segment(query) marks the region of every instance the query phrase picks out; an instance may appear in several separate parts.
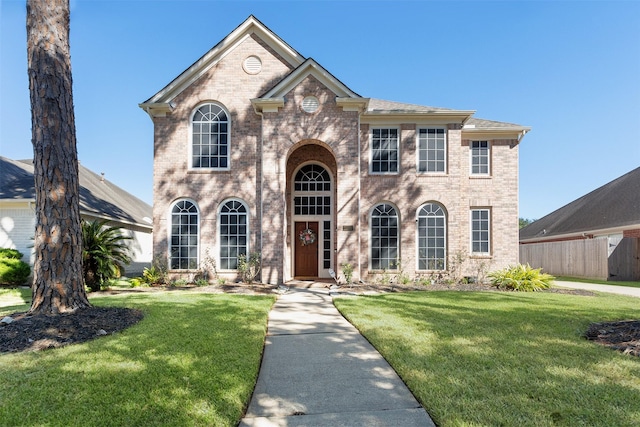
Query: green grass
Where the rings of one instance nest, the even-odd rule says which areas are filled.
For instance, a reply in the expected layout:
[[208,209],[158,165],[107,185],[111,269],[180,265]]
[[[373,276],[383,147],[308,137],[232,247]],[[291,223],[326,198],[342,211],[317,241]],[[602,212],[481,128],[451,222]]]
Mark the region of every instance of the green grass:
[[18,288],[14,287],[0,287],[0,313],[2,316],[18,311],[27,311],[31,302],[31,288],[21,287]]
[[[269,297],[195,293],[164,292],[160,293],[110,296],[93,296],[90,301],[97,306],[124,306],[143,310],[146,316],[140,323],[119,333],[81,344],[39,352],[0,355],[0,418],[2,425],[21,426],[67,426],[71,425],[114,426],[236,426],[249,400],[257,378],[266,331],[267,316],[274,299]],[[0,308],[1,315],[28,309],[28,304],[18,308],[14,304]],[[1,301],[7,294],[0,294]]]
[[593,283],[598,284],[613,285],[631,287],[635,287],[640,288],[640,282],[636,281],[611,281],[599,280],[580,278],[560,276],[555,279],[559,281],[565,281],[585,283]]
[[582,296],[549,293],[439,292],[435,291],[335,299],[336,306],[388,360],[439,426],[640,426],[640,358],[623,354],[586,340],[582,336],[591,322],[640,318],[639,299],[614,295]]

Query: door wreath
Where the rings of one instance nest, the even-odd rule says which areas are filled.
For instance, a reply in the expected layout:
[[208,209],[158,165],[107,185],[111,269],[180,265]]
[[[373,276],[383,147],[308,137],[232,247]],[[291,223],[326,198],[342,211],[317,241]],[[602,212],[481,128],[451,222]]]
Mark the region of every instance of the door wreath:
[[312,244],[316,241],[316,235],[312,229],[308,228],[300,232],[299,236],[302,246],[304,246]]

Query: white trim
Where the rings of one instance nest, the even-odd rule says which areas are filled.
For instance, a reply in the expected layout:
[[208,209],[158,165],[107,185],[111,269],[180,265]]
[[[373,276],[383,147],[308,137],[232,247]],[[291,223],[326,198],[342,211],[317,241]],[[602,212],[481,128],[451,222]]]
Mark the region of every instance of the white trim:
[[[231,168],[231,146],[232,140],[231,136],[232,119],[228,109],[221,103],[217,101],[210,100],[204,101],[198,104],[192,110],[189,117],[188,142],[188,150],[187,171],[206,172],[218,172],[229,171]],[[194,116],[199,109],[206,105],[214,105],[222,109],[225,113],[227,117],[227,167],[193,167],[193,120]]]
[[[368,151],[369,157],[369,162],[368,171],[369,175],[380,175],[382,176],[389,175],[393,176],[401,174],[401,159],[402,153],[401,149],[402,141],[401,128],[398,126],[384,126],[380,125],[382,126],[369,127],[368,133],[369,145]],[[397,130],[397,139],[398,137],[397,146],[397,171],[393,172],[379,172],[373,171],[373,131],[377,129],[378,130],[386,129],[391,130]]]
[[[440,202],[434,200],[430,200],[420,205],[416,210],[415,219],[416,217],[415,238],[415,263],[416,261],[415,270],[418,272],[443,272],[447,270],[448,266],[448,259],[449,238],[448,233],[449,229],[448,224],[449,213],[445,205]],[[442,269],[420,269],[420,239],[419,226],[420,212],[425,205],[428,204],[438,205],[444,211],[444,263]]]
[[[469,254],[472,256],[490,256],[492,253],[492,211],[491,207],[471,207],[469,213]],[[488,229],[487,231],[488,235],[487,239],[488,247],[488,252],[478,252],[473,250],[473,245],[474,241],[473,236],[474,229],[473,228],[473,213],[478,211],[484,211],[488,212],[488,216],[487,220],[488,224]]]
[[243,199],[235,197],[229,197],[231,198],[226,198],[220,201],[217,208],[216,219],[217,226],[216,227],[216,237],[214,245],[215,257],[216,263],[219,272],[236,272],[240,270],[236,269],[223,269],[221,266],[221,259],[220,255],[221,245],[221,233],[220,229],[221,223],[221,214],[222,209],[227,203],[235,201],[243,205],[246,211],[246,252],[247,260],[250,255],[250,242],[251,238],[250,219],[250,210],[248,204]]
[[[369,210],[367,215],[368,221],[368,250],[367,254],[368,264],[368,272],[376,272],[383,271],[383,269],[374,269],[372,266],[372,242],[373,238],[372,233],[372,213],[379,205],[389,205],[396,211],[397,225],[397,260],[401,260],[401,253],[402,243],[401,239],[402,229],[402,223],[400,211],[396,204],[387,200],[383,200],[373,204]],[[395,270],[389,270],[392,271],[400,271],[397,267]]]
[[[469,140],[469,173],[470,177],[488,177],[492,176],[492,144],[490,140],[474,140]],[[487,142],[487,173],[473,173],[473,142]]]
[[[290,219],[291,239],[291,258],[290,273],[292,278],[295,277],[295,256],[298,240],[295,230],[295,222],[318,222],[318,234],[317,238],[318,250],[318,278],[330,278],[329,270],[333,268],[335,261],[335,254],[334,249],[336,236],[334,235],[335,223],[334,215],[336,211],[334,192],[337,192],[336,184],[330,168],[322,162],[314,160],[310,160],[300,164],[294,170],[290,179],[291,190],[290,203],[291,215]],[[300,169],[308,165],[317,165],[322,167],[329,175],[330,187],[330,191],[319,191],[295,192],[295,178]],[[329,215],[295,215],[295,196],[307,197],[330,196],[330,211]],[[324,221],[329,221],[331,233],[330,236],[331,245],[330,252],[330,263],[331,267],[327,269],[324,268]]]
[[[448,174],[448,168],[449,164],[448,160],[449,154],[449,144],[448,131],[447,127],[439,126],[420,126],[416,128],[415,136],[416,172],[421,175],[435,175],[442,176]],[[420,131],[429,129],[444,130],[444,171],[423,171],[419,169],[420,163]]]
[[[169,204],[167,226],[167,233],[168,237],[167,252],[168,271],[183,272],[196,270],[200,266],[201,234],[201,230],[202,214],[198,203],[194,199],[187,197],[183,197],[181,198],[177,198]],[[197,232],[197,257],[196,261],[197,265],[195,269],[175,269],[171,268],[172,227],[173,209],[175,205],[183,201],[191,202],[196,208],[198,217]]]

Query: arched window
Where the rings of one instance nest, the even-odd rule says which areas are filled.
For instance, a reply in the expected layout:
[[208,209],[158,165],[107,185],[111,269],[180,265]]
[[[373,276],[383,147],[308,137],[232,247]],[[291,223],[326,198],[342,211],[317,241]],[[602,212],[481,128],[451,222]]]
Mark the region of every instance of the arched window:
[[194,269],[198,268],[199,213],[197,207],[193,202],[186,200],[182,200],[174,204],[172,208],[171,215],[170,244],[170,269]]
[[238,256],[243,254],[248,256],[248,209],[241,201],[235,200],[230,200],[223,204],[220,210],[219,217],[220,258],[220,269],[237,269],[238,265]]
[[418,212],[418,270],[444,270],[446,266],[446,215],[443,207],[435,203],[427,203],[420,208]]
[[331,215],[331,181],[329,173],[322,166],[315,164],[309,164],[302,167],[296,174],[294,180],[294,193],[316,193],[314,194],[302,195],[294,194],[294,215]]
[[399,225],[398,216],[396,210],[392,205],[383,203],[375,206],[370,215],[371,245],[371,268],[375,270],[382,269],[396,270],[398,266],[398,245]]
[[223,108],[216,104],[211,103],[200,106],[195,112],[192,119],[192,133],[191,168],[225,169],[229,169],[229,134],[230,122],[227,114]]

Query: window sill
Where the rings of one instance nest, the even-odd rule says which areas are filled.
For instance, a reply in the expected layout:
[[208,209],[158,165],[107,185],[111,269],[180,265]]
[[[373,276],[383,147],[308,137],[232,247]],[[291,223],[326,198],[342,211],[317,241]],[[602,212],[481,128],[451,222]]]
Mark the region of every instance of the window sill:
[[201,169],[188,169],[187,172],[189,174],[203,174],[222,173],[230,173],[231,171],[229,168],[225,169],[219,169],[203,168]]
[[373,172],[369,171],[369,175],[372,176],[399,176],[400,174],[400,172]]
[[493,259],[493,255],[489,253],[471,253],[469,256],[470,259]]
[[470,174],[469,179],[491,179],[494,177],[491,175],[471,175]]

